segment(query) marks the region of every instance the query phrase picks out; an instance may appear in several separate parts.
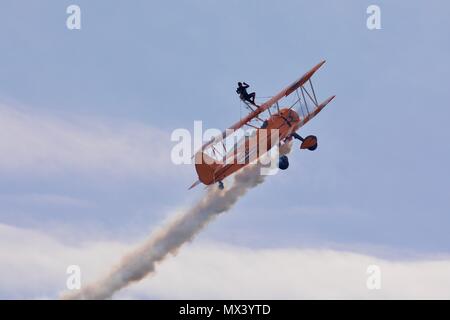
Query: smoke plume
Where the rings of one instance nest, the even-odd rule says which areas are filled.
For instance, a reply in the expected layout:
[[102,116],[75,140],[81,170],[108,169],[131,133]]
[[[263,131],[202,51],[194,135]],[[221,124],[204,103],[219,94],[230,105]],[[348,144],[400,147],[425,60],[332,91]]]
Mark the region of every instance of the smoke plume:
[[97,282],[87,286],[75,294],[70,293],[62,295],[62,299],[104,299],[111,298],[114,293],[134,282],[140,281],[149,274],[155,271],[155,266],[170,254],[174,254],[184,243],[188,242],[213,219],[219,214],[227,211],[250,189],[260,184],[264,181],[265,176],[260,174],[261,165],[257,163],[246,167],[235,175],[234,183],[223,191],[214,186],[209,188],[205,196],[185,212],[181,214],[155,234],[139,247],[125,256],[117,266],[104,278]]

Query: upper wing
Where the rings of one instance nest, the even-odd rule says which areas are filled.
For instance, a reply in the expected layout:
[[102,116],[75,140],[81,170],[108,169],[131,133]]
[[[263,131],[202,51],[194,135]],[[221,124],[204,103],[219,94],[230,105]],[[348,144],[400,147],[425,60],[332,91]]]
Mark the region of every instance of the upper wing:
[[201,150],[203,150],[212,144],[219,142],[227,137],[228,133],[232,131],[236,130],[247,124],[248,122],[257,117],[257,116],[271,107],[283,98],[289,96],[293,92],[305,84],[314,74],[326,61],[324,60],[315,66],[292,84],[285,88],[276,95],[264,103],[258,108],[250,113],[245,117],[222,132],[222,134],[213,138],[202,146]]

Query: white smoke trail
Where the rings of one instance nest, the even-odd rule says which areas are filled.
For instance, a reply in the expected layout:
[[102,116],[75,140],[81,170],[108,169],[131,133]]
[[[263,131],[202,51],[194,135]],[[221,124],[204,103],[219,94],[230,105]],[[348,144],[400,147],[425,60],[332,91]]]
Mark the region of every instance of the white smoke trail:
[[210,221],[217,215],[230,209],[237,201],[241,197],[251,188],[256,186],[264,181],[264,176],[259,173],[260,165],[256,164],[248,166],[235,176],[235,180],[232,186],[222,191],[215,187],[210,188],[205,197],[184,213],[179,216],[138,248],[123,258],[120,264],[116,267],[103,279],[93,284],[86,287],[79,292],[74,294],[67,294],[63,295],[62,299],[105,299],[109,298],[117,291],[127,286],[133,282],[139,281],[147,275],[155,270],[155,263],[162,261],[169,253],[174,253],[185,243],[189,241]]
[[[95,283],[85,287],[81,291],[74,294],[63,294],[62,299],[104,299],[111,298],[114,293],[134,282],[141,280],[150,273],[154,272],[156,263],[160,262],[171,253],[174,254],[185,243],[191,241],[200,230],[217,215],[227,211],[250,189],[262,183],[266,176],[261,174],[262,165],[258,162],[246,167],[236,174],[232,186],[223,190],[213,187],[209,189],[205,197],[155,234],[145,243],[129,254],[125,256],[122,260],[106,277]],[[285,143],[279,150],[280,154],[288,154],[293,143]]]

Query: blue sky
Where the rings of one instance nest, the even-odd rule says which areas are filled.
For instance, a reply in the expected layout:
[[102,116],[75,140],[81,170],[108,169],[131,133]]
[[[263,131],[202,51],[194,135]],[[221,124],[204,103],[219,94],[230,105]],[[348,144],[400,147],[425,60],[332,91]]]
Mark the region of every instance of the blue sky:
[[[202,187],[190,192],[186,189],[196,178],[193,166],[176,167],[170,163],[170,133],[177,128],[193,129],[193,120],[202,120],[205,127],[223,128],[237,120],[241,111],[235,91],[236,82],[244,80],[261,96],[272,95],[324,58],[328,61],[314,80],[321,100],[335,93],[336,98],[324,112],[302,129],[302,135],[315,134],[320,139],[317,152],[300,152],[296,147],[290,156],[290,167],[247,195],[232,211],[220,217],[199,236],[198,242],[217,242],[253,248],[313,247],[341,248],[384,256],[433,255],[450,253],[450,200],[449,93],[448,87],[450,42],[449,2],[445,1],[385,1],[132,1],[43,1],[38,2],[3,0],[0,9],[0,117],[2,123],[0,153],[0,224],[36,230],[70,243],[104,239],[136,240],[144,236],[180,207],[188,205],[202,196]],[[82,30],[72,32],[65,27],[66,7],[74,2],[82,8]],[[382,29],[371,31],[366,28],[366,9],[371,3],[381,6]]]

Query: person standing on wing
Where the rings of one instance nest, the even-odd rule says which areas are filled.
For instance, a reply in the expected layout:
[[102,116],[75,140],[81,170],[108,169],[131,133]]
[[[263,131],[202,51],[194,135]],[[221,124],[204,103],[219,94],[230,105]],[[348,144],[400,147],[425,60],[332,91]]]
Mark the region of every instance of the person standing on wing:
[[249,88],[249,86],[247,83],[243,82],[244,83],[238,82],[238,87],[236,90],[236,92],[239,96],[241,100],[246,101],[258,107],[255,102],[255,96],[256,96],[255,92],[250,93],[250,95],[247,91],[247,88]]

